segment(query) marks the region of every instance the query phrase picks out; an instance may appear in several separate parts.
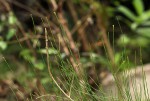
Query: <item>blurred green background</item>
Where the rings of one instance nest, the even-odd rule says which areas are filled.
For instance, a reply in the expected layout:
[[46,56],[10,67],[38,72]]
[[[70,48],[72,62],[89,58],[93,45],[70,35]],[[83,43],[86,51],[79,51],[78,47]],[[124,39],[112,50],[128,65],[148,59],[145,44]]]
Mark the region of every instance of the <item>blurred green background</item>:
[[[31,85],[35,84],[34,80],[39,80],[44,86],[48,92],[57,91],[56,87],[53,87],[49,81],[53,81],[49,78],[48,74],[46,62],[45,35],[45,28],[47,28],[48,33],[50,42],[49,43],[49,49],[50,61],[53,73],[56,77],[60,77],[62,71],[68,76],[70,71],[62,68],[63,67],[67,68],[71,68],[69,63],[67,62],[69,57],[73,55],[75,59],[79,59],[80,63],[82,64],[82,68],[86,73],[87,77],[91,77],[97,82],[101,80],[100,77],[97,81],[97,75],[100,75],[100,73],[108,69],[110,65],[108,61],[115,63],[118,68],[116,71],[122,71],[135,65],[145,64],[150,62],[150,11],[149,0],[1,0],[0,3],[0,79],[5,81],[5,78],[15,81],[19,82],[19,84],[23,85],[29,89],[29,88],[34,89]],[[72,51],[72,54],[69,54],[64,50],[65,46],[58,39],[59,34],[66,42],[68,49]],[[92,79],[88,78],[89,82],[94,88],[94,83],[90,81]],[[62,61],[67,61],[61,65]],[[59,28],[62,24],[63,29]],[[76,54],[80,54],[77,58]],[[54,14],[55,11],[57,15]]]

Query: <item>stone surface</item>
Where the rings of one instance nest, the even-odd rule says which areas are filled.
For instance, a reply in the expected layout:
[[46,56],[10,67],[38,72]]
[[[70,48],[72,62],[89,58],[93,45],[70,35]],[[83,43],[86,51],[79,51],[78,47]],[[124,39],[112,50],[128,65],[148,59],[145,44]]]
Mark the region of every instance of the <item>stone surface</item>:
[[[150,64],[146,64],[146,65],[136,67],[135,69],[131,69],[117,75],[118,76],[120,77],[119,81],[115,81],[113,75],[109,73],[106,77],[107,78],[103,79],[102,83],[102,87],[104,91],[104,94],[108,97],[113,98],[111,97],[117,98],[118,92],[118,88],[117,90],[118,86],[117,88],[116,83],[117,82],[121,83],[124,87],[123,86],[124,90],[124,93],[126,96],[128,92],[130,96],[131,94],[131,100],[141,99],[143,101],[144,99],[144,101],[149,99],[150,100],[148,97],[148,93],[150,96]],[[127,95],[125,98],[129,99],[129,95],[127,98]]]

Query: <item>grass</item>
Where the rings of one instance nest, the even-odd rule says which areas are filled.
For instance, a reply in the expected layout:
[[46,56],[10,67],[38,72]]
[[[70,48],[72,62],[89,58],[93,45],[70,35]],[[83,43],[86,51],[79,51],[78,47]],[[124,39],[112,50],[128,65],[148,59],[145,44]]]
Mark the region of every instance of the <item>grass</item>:
[[[46,89],[42,90],[36,84],[38,91],[39,95],[38,93],[35,98],[41,101],[47,101],[53,98],[54,99],[60,101],[112,101],[134,101],[132,100],[139,101],[143,101],[142,94],[138,94],[138,91],[136,85],[136,79],[132,78],[133,76],[131,78],[129,71],[124,70],[126,71],[119,73],[118,74],[118,70],[113,70],[112,65],[109,59],[107,61],[110,67],[109,69],[112,73],[115,81],[114,80],[114,85],[112,89],[105,90],[108,88],[102,88],[104,87],[99,84],[95,83],[98,87],[99,88],[94,91],[93,91],[91,86],[88,82],[88,78],[86,71],[82,70],[80,70],[82,67],[82,63],[76,59],[67,42],[64,36],[61,36],[66,34],[63,28],[60,23],[60,25],[62,32],[60,35],[62,39],[61,40],[59,36],[58,38],[59,44],[63,44],[60,42],[65,42],[66,46],[62,47],[63,48],[68,48],[67,53],[68,51],[68,57],[66,60],[62,58],[61,49],[60,51],[59,45],[57,48],[56,40],[53,36],[54,43],[49,41],[50,37],[48,32],[46,28],[45,29],[45,43],[46,57],[41,54],[41,57],[45,64],[47,68],[49,75],[49,81],[50,79],[49,85],[53,85],[52,92],[48,93]],[[144,98],[149,100],[149,96],[146,81],[146,77],[144,72],[142,68],[142,84],[141,88],[144,88]],[[125,49],[124,47],[124,51],[122,54],[122,59],[121,57],[122,63],[118,65],[120,66],[124,65],[128,67],[130,65],[128,57],[125,53]],[[58,53],[57,54],[53,56],[53,61],[50,56],[49,49],[52,48],[58,51]],[[34,68],[34,64],[28,59],[27,59],[29,64],[33,66],[33,70],[36,76],[37,72],[38,71]],[[10,69],[14,74],[14,72],[4,56],[3,58],[6,64]],[[21,48],[23,48],[20,42],[19,41],[17,35],[16,37],[17,39]],[[106,55],[107,56],[108,56],[107,51],[105,45],[104,47]],[[142,54],[140,50],[141,57],[140,60],[142,65]],[[31,93],[31,101],[35,100],[32,95]],[[59,75],[56,75],[55,70],[58,70]],[[130,88],[129,82],[132,81],[131,84],[132,85]],[[116,87],[116,92],[113,91],[114,87]],[[39,85],[43,87],[43,84],[39,84]],[[133,89],[133,93],[131,93],[131,89]],[[31,57],[26,56],[26,58],[30,58]],[[114,40],[113,42],[113,48],[114,46]],[[136,60],[136,54],[135,56],[135,62]],[[12,88],[13,93],[15,94],[13,90]],[[113,29],[114,31],[114,27],[113,25]],[[34,20],[33,23],[34,25]],[[36,35],[36,30],[35,33]]]

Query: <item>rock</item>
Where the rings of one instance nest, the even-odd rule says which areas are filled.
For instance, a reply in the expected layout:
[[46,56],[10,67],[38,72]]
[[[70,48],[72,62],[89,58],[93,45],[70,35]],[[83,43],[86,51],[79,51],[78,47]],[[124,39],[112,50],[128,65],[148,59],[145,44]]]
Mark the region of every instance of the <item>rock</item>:
[[137,99],[141,101],[141,100],[143,101],[150,100],[150,98],[148,97],[150,93],[150,64],[146,64],[146,65],[136,67],[136,68],[128,70],[117,75],[120,79],[118,80],[114,80],[114,78],[112,74],[110,72],[106,77],[106,78],[102,80],[102,82],[101,86],[103,89],[103,93],[100,93],[101,95],[103,94],[103,96],[107,97],[109,101],[111,101],[113,97],[114,98],[117,98],[118,94],[118,88],[116,82],[120,83],[123,88],[123,92],[125,100],[125,101],[130,99],[132,101],[138,100]]

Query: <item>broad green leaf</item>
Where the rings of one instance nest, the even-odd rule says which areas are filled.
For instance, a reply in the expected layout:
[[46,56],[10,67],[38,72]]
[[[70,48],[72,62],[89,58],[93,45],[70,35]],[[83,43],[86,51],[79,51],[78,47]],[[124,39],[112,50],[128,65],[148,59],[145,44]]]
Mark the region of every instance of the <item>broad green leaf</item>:
[[148,21],[146,21],[142,22],[142,25],[145,26],[150,26],[150,20]]
[[136,30],[136,28],[137,28],[139,24],[135,22],[130,25],[132,30]]
[[147,20],[150,19],[150,10],[146,11],[143,13],[142,14],[140,17],[141,21],[142,22]]
[[150,27],[146,28],[139,28],[136,30],[138,34],[139,34],[145,37],[150,38]]
[[119,6],[118,9],[118,11],[122,13],[130,19],[130,20],[135,21],[137,20],[137,18],[129,9],[124,6]]
[[137,14],[140,15],[143,13],[144,9],[143,1],[141,0],[133,0],[133,5],[135,9]]
[[142,24],[144,22],[148,20],[149,18],[150,20],[150,10],[147,11],[142,13],[142,15],[137,17],[136,20],[131,26],[132,29],[136,29],[137,26]]

